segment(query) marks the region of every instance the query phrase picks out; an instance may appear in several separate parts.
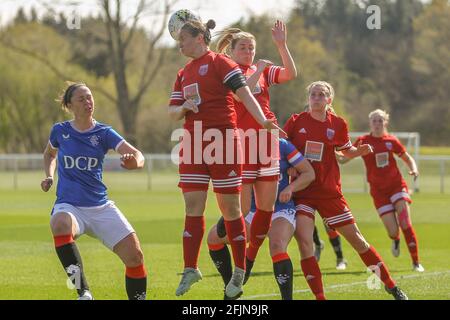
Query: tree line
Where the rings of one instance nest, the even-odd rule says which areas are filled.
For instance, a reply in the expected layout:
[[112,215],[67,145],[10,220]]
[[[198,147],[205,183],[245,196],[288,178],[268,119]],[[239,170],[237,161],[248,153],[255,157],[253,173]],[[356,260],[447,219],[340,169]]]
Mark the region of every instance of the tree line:
[[[0,31],[0,152],[40,153],[46,144],[51,124],[68,118],[55,101],[66,80],[86,82],[94,92],[97,109],[96,120],[111,124],[145,152],[169,152],[174,144],[170,140],[171,131],[182,124],[170,122],[167,113],[167,104],[177,70],[188,61],[179,54],[176,46],[161,45],[161,38],[166,29],[167,18],[175,3],[168,1],[140,1],[129,24],[121,14],[127,2],[118,0],[103,0],[98,3],[101,10],[97,16],[83,17],[80,29],[71,30],[66,27],[67,17],[62,13],[56,16],[53,11],[39,18],[34,9],[29,12],[19,8],[14,19]],[[450,63],[450,2],[446,0],[434,0],[426,3],[416,0],[297,0],[295,6],[284,19],[288,27],[288,42],[300,76],[292,82],[271,89],[271,106],[282,124],[292,113],[302,111],[307,101],[305,88],[312,80],[326,80],[335,87],[336,95],[333,105],[338,114],[344,115],[349,121],[351,130],[366,131],[368,124],[367,113],[376,108],[387,109],[391,115],[390,131],[419,131],[424,145],[446,145],[450,136]],[[282,63],[271,39],[271,28],[275,19],[267,14],[239,21],[232,25],[254,34],[257,40],[256,59],[263,58]],[[166,19],[151,30],[142,29],[138,23],[144,13],[153,10],[159,10]],[[378,5],[381,14],[380,29],[369,29],[366,22],[370,15],[366,9],[371,5]]]

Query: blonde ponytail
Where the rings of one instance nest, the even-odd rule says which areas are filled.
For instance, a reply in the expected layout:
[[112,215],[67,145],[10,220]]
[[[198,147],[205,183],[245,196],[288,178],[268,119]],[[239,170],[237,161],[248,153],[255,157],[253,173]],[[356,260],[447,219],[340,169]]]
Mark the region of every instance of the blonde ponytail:
[[216,33],[220,37],[217,44],[216,50],[220,53],[229,54],[231,50],[235,48],[237,42],[242,39],[248,39],[252,40],[256,42],[255,36],[250,33],[245,32],[238,28],[228,28]]

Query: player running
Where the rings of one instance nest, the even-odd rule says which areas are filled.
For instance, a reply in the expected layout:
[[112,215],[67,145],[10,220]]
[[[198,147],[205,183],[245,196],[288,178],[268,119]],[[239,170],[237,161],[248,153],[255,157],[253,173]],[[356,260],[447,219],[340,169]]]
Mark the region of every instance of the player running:
[[424,267],[419,263],[418,242],[415,231],[412,224],[409,204],[412,202],[408,191],[408,187],[399,170],[395,159],[394,154],[403,160],[409,168],[409,174],[416,179],[419,174],[415,161],[396,137],[388,133],[387,128],[389,120],[389,114],[382,110],[378,109],[369,114],[370,128],[370,134],[358,137],[355,144],[370,144],[374,152],[363,157],[367,175],[367,179],[370,185],[370,192],[379,215],[384,224],[389,236],[392,240],[392,254],[397,258],[400,254],[400,240],[399,227],[401,228],[411,257],[414,271],[420,272],[424,272]]
[[[277,200],[275,204],[275,211],[271,217],[272,222],[268,233],[270,253],[273,263],[274,275],[280,290],[281,296],[283,300],[292,300],[293,288],[293,268],[291,260],[287,252],[288,245],[295,232],[295,206],[291,198],[293,192],[301,190],[305,188],[314,180],[315,176],[314,171],[312,167],[295,148],[291,143],[284,139],[280,139],[279,143],[280,165],[280,176],[278,184],[278,189]],[[208,244],[210,255],[225,284],[227,284],[230,278],[232,273],[230,253],[226,244],[228,243],[224,234],[218,235],[217,224],[211,228],[208,237]],[[245,217],[247,229],[251,232],[252,224],[256,211],[256,204],[253,200],[251,206],[251,212]],[[290,167],[295,168],[299,174],[299,178],[290,183],[287,171]]]
[[[189,21],[180,29],[178,43],[182,54],[192,59],[178,73],[169,104],[169,113],[173,120],[185,119],[179,166],[180,180],[179,186],[182,190],[184,198],[186,215],[183,236],[184,270],[182,278],[176,292],[177,297],[190,290],[191,285],[202,278],[198,265],[198,258],[205,227],[204,213],[209,182],[211,178],[219,207],[225,220],[225,225],[232,249],[235,268],[233,275],[226,287],[227,297],[234,298],[241,294],[245,271],[246,236],[244,219],[241,213],[239,196],[242,182],[242,163],[237,160],[242,156],[239,136],[236,127],[236,114],[233,101],[233,92],[241,100],[262,127],[269,129],[278,129],[273,120],[267,120],[245,82],[245,78],[237,64],[223,54],[217,54],[209,50],[211,38],[210,30],[215,27],[215,22],[211,20],[205,25],[198,21]],[[212,143],[201,135],[209,129],[216,134],[218,133],[223,137],[222,142],[214,140],[214,144],[221,144],[214,154],[218,161],[208,161],[204,154],[211,148]],[[200,139],[200,143],[194,142]]]
[[[244,155],[241,201],[242,211],[245,215],[249,212],[253,191],[256,199],[256,210],[253,217],[246,257],[246,273],[244,284],[249,276],[259,248],[262,244],[270,227],[271,217],[274,211],[274,206],[277,196],[277,191],[279,171],[278,138],[264,130],[240,101],[236,98],[237,125],[242,135],[241,139]],[[221,36],[217,45],[217,51],[228,54],[238,65],[247,79],[247,83],[254,96],[259,103],[267,119],[271,119],[276,122],[276,117],[270,109],[270,102],[269,87],[275,84],[284,83],[295,78],[297,74],[296,67],[287,45],[287,30],[285,24],[277,20],[272,29],[272,38],[277,48],[284,66],[274,66],[270,61],[260,60],[254,65],[254,60],[256,49],[256,40],[253,35],[236,28],[231,28],[220,32]]]
[[57,255],[67,274],[76,287],[80,300],[93,300],[84,272],[82,260],[75,241],[79,237],[85,233],[101,240],[103,244],[120,257],[126,267],[125,278],[127,295],[130,300],[142,300],[146,298],[147,275],[143,255],[138,238],[133,228],[121,212],[107,196],[107,187],[102,183],[103,159],[110,148],[121,154],[122,167],[126,169],[135,169],[144,167],[144,158],[141,152],[127,142],[111,127],[98,122],[93,118],[94,108],[94,98],[89,88],[84,83],[75,83],[69,85],[61,98],[62,107],[73,114],[73,120],[55,124],[51,131],[49,141],[44,152],[44,166],[46,177],[41,183],[42,191],[47,192],[53,184],[56,165],[58,162],[58,173],[57,198],[51,213],[50,225],[54,240]]
[[366,155],[372,152],[370,145],[361,144],[354,148],[350,140],[346,121],[329,110],[334,97],[334,90],[328,82],[318,81],[310,84],[307,89],[309,97],[310,110],[291,116],[284,128],[290,140],[312,165],[316,175],[315,181],[305,189],[294,194],[294,202],[297,210],[296,225],[300,235],[301,266],[306,280],[317,299],[325,299],[320,269],[314,255],[312,236],[313,236],[315,214],[317,210],[327,226],[336,230],[347,240],[358,253],[365,264],[373,270],[385,285],[386,290],[397,299],[406,300],[407,296],[397,287],[388,270],[375,248],[368,243],[358,229],[353,216],[342,193],[339,169],[335,154],[336,150],[342,152],[345,157],[352,158]]

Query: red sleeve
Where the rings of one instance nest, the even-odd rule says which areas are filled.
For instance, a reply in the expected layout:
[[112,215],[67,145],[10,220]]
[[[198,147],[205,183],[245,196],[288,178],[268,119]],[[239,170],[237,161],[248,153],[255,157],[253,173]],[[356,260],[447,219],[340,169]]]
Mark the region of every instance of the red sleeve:
[[393,152],[395,153],[400,157],[407,152],[406,148],[403,145],[398,139],[397,137],[394,137],[393,144]]
[[358,145],[358,143],[364,144],[363,143],[364,136],[360,136],[354,141],[353,145],[356,145],[354,146]]
[[337,151],[340,151],[349,149],[353,146],[352,145],[349,134],[347,122],[343,119],[342,118],[340,119],[341,123],[339,127],[338,125],[338,129],[335,135],[335,146]]
[[288,139],[292,140],[292,132],[291,132],[293,128],[294,124],[294,115],[292,115],[287,121],[283,128],[283,130],[287,133]]
[[278,66],[268,66],[270,67],[266,67],[263,73],[267,83],[269,87],[275,84],[279,84],[279,75],[282,68]]
[[183,69],[182,69],[178,72],[176,80],[174,84],[169,103],[169,106],[178,106],[182,105],[185,101],[182,89],[181,83],[183,75]]
[[237,63],[232,60],[226,56],[222,54],[218,54],[215,59],[214,62],[217,71],[223,83],[225,83],[233,76],[240,73],[242,74],[242,72]]

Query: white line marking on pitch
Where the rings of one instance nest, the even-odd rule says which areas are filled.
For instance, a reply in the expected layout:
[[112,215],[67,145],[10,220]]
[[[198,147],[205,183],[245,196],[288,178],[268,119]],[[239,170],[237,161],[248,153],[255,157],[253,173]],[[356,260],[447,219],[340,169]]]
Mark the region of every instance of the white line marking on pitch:
[[[447,270],[447,271],[428,273],[417,274],[403,275],[395,278],[402,279],[417,278],[421,277],[432,276],[436,276],[446,274],[450,274],[450,270]],[[332,285],[324,288],[325,290],[341,288],[348,287],[365,284],[368,282],[366,281],[359,281],[361,282],[356,282],[344,284]],[[257,295],[242,297],[241,300],[250,300],[267,297],[279,296],[281,294],[277,293],[273,293],[269,294],[265,294]],[[294,290],[293,293],[306,293],[310,292],[310,289],[303,289],[299,290]]]

